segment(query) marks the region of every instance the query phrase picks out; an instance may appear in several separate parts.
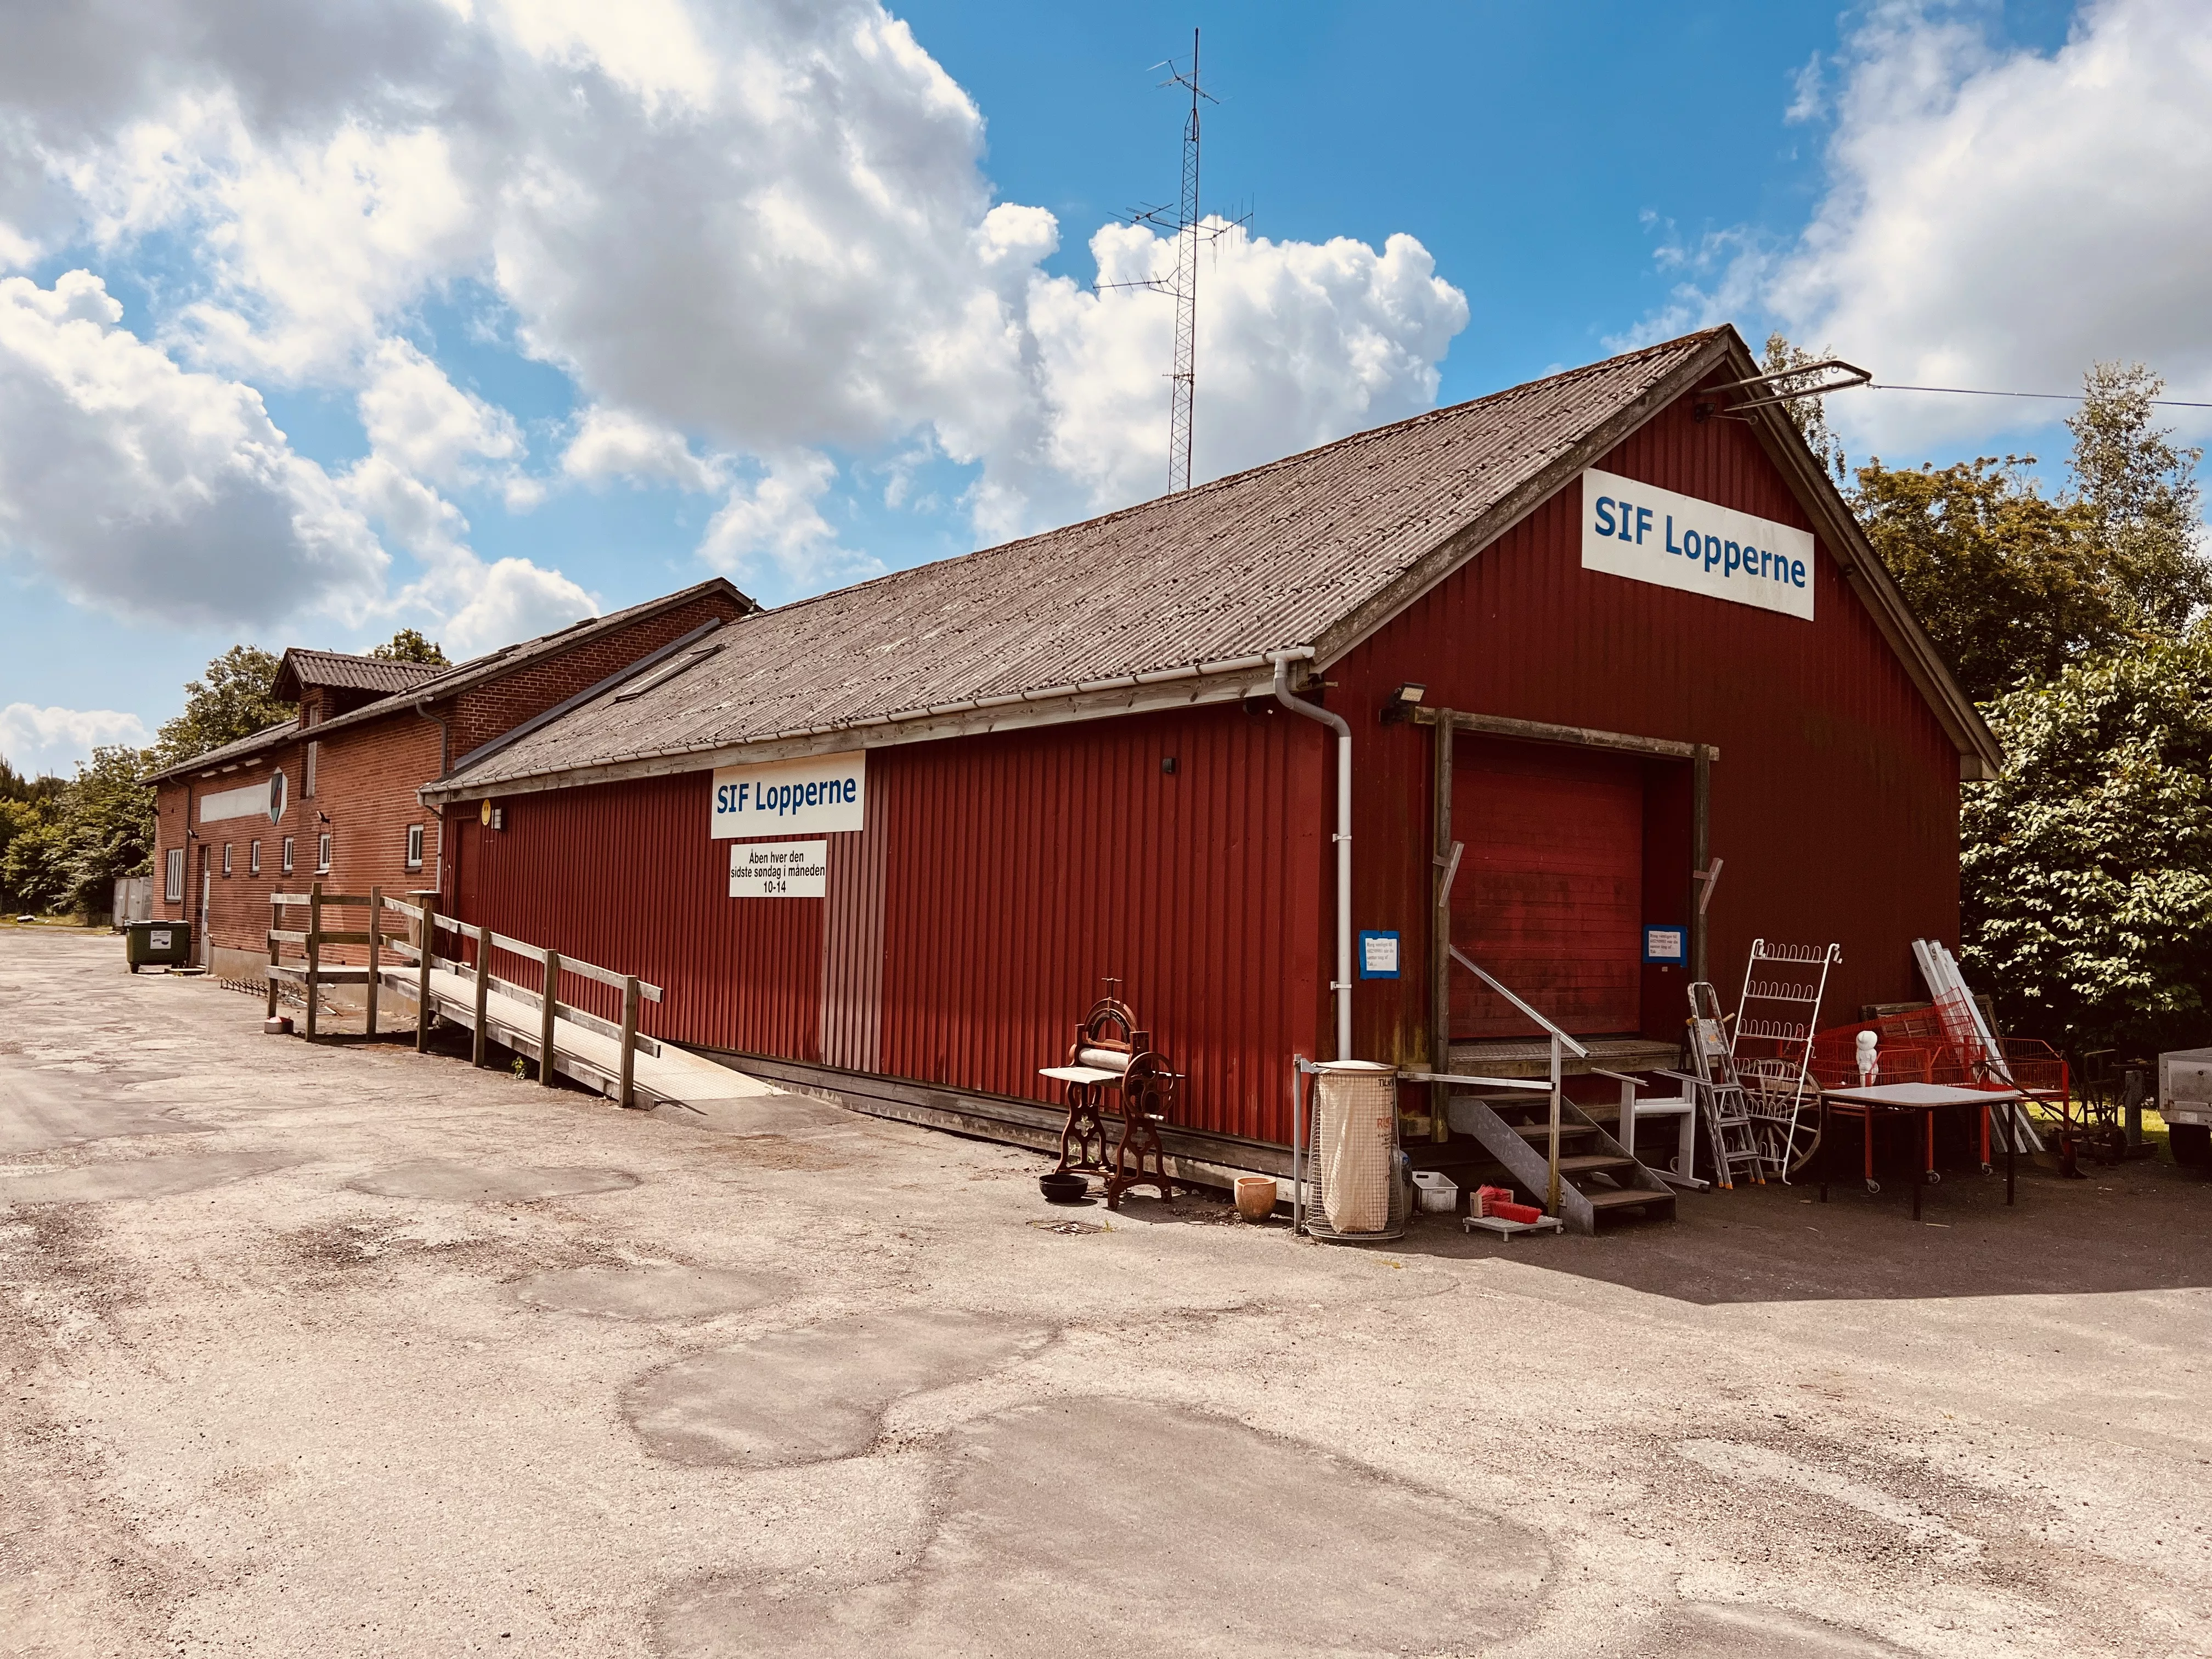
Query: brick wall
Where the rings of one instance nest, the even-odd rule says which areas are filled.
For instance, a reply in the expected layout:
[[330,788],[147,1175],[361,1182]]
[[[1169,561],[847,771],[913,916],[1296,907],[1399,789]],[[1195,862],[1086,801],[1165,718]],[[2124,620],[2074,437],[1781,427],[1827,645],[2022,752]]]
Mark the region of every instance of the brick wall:
[[[288,836],[301,842],[313,808],[301,799],[301,745],[288,742],[234,770],[163,784],[157,791],[156,842],[153,861],[153,915],[158,919],[198,922],[203,870],[208,874],[208,935],[217,948],[263,951],[270,921],[270,895],[282,889],[282,840]],[[273,824],[264,814],[202,823],[198,819],[206,795],[252,786],[264,788],[278,769],[287,774],[287,805],[281,821]],[[167,878],[169,851],[181,847],[186,854],[182,896],[170,899]],[[301,849],[301,860],[312,864],[313,842],[307,838]],[[252,873],[253,851],[258,843],[261,871]],[[224,848],[231,852],[231,872],[224,874]]]
[[575,649],[549,657],[460,696],[453,712],[453,755],[455,759],[582,690],[629,664],[712,620],[731,621],[744,613],[726,592],[710,592],[673,609],[624,626]]
[[[441,732],[437,721],[407,711],[319,735],[315,794],[305,795],[306,732],[236,770],[167,783],[158,790],[153,915],[166,920],[198,921],[203,858],[209,875],[208,939],[218,951],[264,957],[273,892],[303,891],[319,878],[328,891],[364,894],[374,885],[398,896],[440,884],[441,826],[437,812],[418,802],[416,792],[441,772]],[[726,593],[713,592],[529,665],[446,704],[455,758],[708,621],[742,614]],[[198,825],[197,802],[208,793],[261,784],[280,768],[288,774],[289,799],[281,823],[271,825],[265,816]],[[185,891],[175,902],[167,897],[167,853],[178,846],[187,849]],[[331,931],[366,931],[365,912],[347,912],[325,919]],[[423,827],[423,860],[419,869],[406,865],[408,828]],[[318,837],[326,830],[332,837],[331,867],[318,872]],[[281,845],[288,835],[295,842],[295,866],[289,878],[282,872]],[[251,874],[251,848],[260,842],[262,871]],[[331,960],[358,960],[360,951],[333,950]],[[329,688],[309,688],[308,702],[327,700]],[[222,848],[232,847],[231,873],[222,873]],[[306,926],[302,910],[286,919],[292,927]],[[234,957],[222,966],[237,971],[245,964]],[[197,841],[185,836],[188,823],[200,830]]]

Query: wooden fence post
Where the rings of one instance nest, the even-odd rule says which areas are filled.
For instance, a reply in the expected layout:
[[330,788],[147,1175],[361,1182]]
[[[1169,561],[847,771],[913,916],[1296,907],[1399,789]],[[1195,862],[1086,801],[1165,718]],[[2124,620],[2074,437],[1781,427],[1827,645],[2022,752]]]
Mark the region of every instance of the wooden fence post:
[[424,895],[421,902],[417,996],[418,1005],[416,1045],[417,1053],[427,1053],[431,1015],[430,994],[432,968],[435,943],[436,896]]
[[639,978],[630,975],[624,980],[620,1042],[620,1073],[617,1099],[618,1106],[628,1108],[633,1104],[633,1088],[636,1039],[641,997]]
[[544,981],[541,1015],[541,1054],[538,1080],[544,1087],[555,1086],[554,1038],[561,959],[559,953],[549,948],[544,951]]
[[380,887],[373,885],[369,890],[368,969],[365,1004],[365,1035],[372,1037],[377,1035],[378,1024],[382,933]]
[[477,945],[474,1018],[475,1027],[472,1047],[472,1064],[480,1067],[485,1064],[488,1042],[486,1030],[489,977],[489,942],[492,936],[489,929],[479,927],[476,932]]
[[316,1036],[318,1027],[318,997],[320,940],[322,930],[322,884],[319,879],[310,885],[307,945],[306,1017],[306,1036],[311,1039]]

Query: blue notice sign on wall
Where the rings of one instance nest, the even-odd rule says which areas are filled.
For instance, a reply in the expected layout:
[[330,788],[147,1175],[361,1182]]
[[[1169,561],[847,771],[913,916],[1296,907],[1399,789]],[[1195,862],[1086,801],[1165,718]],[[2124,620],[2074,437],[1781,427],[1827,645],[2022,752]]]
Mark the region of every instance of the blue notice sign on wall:
[[1396,979],[1400,977],[1400,934],[1395,931],[1362,930],[1358,936],[1358,977],[1361,979]]
[[1644,930],[1643,962],[1648,964],[1684,965],[1686,961],[1686,930],[1678,926],[1647,926]]

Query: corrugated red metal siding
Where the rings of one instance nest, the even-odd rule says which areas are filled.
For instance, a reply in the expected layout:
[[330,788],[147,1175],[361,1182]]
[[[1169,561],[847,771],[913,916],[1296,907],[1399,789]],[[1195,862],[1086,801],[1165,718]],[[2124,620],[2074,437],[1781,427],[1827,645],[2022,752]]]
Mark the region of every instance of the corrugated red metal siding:
[[1112,977],[1178,1069],[1186,1072],[1184,1126],[1255,1139],[1287,1139],[1287,1056],[1297,1048],[1312,1053],[1321,1000],[1310,941],[1318,923],[1322,755],[1320,727],[1292,717],[1227,707],[1156,714],[876,751],[870,756],[870,793],[881,792],[888,860],[882,1066],[888,1074],[1037,1098],[1036,1066],[1061,1059],[1076,1020]]
[[[458,826],[458,909],[462,919],[662,986],[665,1001],[643,1006],[641,1024],[647,1034],[814,1060],[820,1059],[820,986],[824,900],[732,901],[728,896],[729,842],[708,839],[709,785],[704,774],[524,795],[500,802],[506,828],[495,831],[465,816]],[[564,988],[580,1006],[609,1014],[611,995],[572,975]],[[501,957],[495,969],[528,980],[527,964]]]
[[869,831],[833,839],[829,899],[731,901],[727,895],[728,842],[709,841],[705,774],[511,797],[502,833],[468,823],[458,838],[461,915],[664,985],[668,1000],[647,1012],[647,1030],[678,1040],[858,1067],[945,1086],[1044,1100],[1037,1067],[1062,1060],[1074,1024],[1112,975],[1187,1080],[1182,1126],[1259,1139],[1287,1140],[1288,1055],[1316,1049],[1324,1000],[1313,943],[1320,926],[1325,733],[1309,720],[1232,705],[876,750],[868,756]]
[[[1814,623],[1581,568],[1577,482],[1330,670],[1329,703],[1351,719],[1361,744],[1355,825],[1357,925],[1403,929],[1413,963],[1426,963],[1431,730],[1378,724],[1375,714],[1389,690],[1407,679],[1425,682],[1429,705],[1717,745],[1722,757],[1711,770],[1711,850],[1727,862],[1710,912],[1709,969],[1730,1003],[1753,936],[1844,945],[1823,1017],[1851,1018],[1859,1004],[1916,994],[1910,939],[1957,937],[1957,752],[1823,543],[1818,549]],[[1597,465],[1608,471],[1811,531],[1813,525],[1742,422],[1694,422],[1687,400],[1667,410]],[[1425,973],[1416,972],[1395,985],[1362,985],[1355,1024],[1360,1054],[1416,1062],[1427,1055]],[[1647,921],[1687,921],[1686,776],[1657,782],[1647,800],[1647,836],[1665,836],[1681,855],[1674,878],[1646,868]],[[1680,975],[1645,972],[1644,1030],[1678,1032]],[[1677,804],[1658,814],[1661,793]]]

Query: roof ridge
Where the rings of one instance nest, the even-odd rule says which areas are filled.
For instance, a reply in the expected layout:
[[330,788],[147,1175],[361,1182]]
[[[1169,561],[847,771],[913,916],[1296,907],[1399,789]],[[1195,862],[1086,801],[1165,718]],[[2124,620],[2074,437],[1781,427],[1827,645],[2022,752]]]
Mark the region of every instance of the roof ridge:
[[1526,394],[1662,353],[1672,352],[1702,343],[1725,331],[1730,325],[1724,324],[1600,359],[1579,366],[1362,430],[1213,478],[1181,491],[1161,495],[996,544],[901,568],[763,611],[762,615],[781,614],[956,563],[1018,549],[1048,538],[1056,538],[1157,509],[1166,504],[1197,499],[1281,468],[1310,463],[1314,458],[1367,442],[1380,441],[1413,428],[1437,422],[1505,398]]

